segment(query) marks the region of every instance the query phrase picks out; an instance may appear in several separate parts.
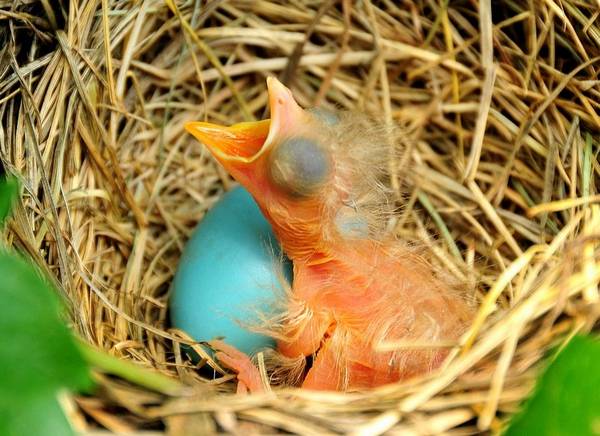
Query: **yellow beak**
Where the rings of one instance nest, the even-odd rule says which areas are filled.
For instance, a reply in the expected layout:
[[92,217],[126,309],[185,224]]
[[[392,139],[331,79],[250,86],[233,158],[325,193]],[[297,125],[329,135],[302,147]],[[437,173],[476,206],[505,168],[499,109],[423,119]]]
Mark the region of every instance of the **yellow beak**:
[[190,122],[185,125],[186,130],[207,146],[217,159],[224,164],[230,162],[249,163],[253,161],[268,149],[276,137],[289,133],[304,118],[304,112],[295,101],[290,90],[274,77],[268,77],[267,82],[271,114],[272,118],[256,122],[245,122],[228,126],[224,126],[203,122]]

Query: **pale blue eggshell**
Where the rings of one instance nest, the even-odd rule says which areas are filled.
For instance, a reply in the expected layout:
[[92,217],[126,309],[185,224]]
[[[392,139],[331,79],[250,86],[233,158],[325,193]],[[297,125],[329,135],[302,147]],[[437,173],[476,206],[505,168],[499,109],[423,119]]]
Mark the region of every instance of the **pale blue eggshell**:
[[[252,354],[266,347],[274,347],[274,342],[271,338],[248,330],[247,326],[260,324],[259,311],[268,312],[272,310],[274,299],[283,297],[280,275],[276,272],[282,255],[269,223],[264,218],[254,200],[244,188],[237,187],[224,195],[205,216],[187,243],[174,278],[170,303],[171,320],[174,326],[185,331],[196,340],[205,341],[224,336],[225,342],[248,354]],[[291,267],[287,261],[284,266],[286,276],[291,280]]]

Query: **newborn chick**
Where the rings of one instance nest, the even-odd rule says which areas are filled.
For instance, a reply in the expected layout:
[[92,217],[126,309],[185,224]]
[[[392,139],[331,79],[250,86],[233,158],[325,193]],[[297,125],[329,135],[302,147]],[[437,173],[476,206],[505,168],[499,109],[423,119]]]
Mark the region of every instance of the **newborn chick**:
[[[388,132],[372,120],[360,115],[303,109],[296,103],[290,90],[273,77],[267,79],[271,114],[271,120],[241,123],[227,127],[201,122],[187,123],[186,129],[205,144],[227,171],[252,194],[293,265],[293,285],[281,331],[277,332],[278,352],[289,359],[312,355],[313,362],[302,383],[302,387],[323,390],[353,390],[378,386],[426,373],[438,367],[448,354],[448,349],[435,344],[455,343],[465,331],[473,315],[473,310],[451,282],[439,274],[414,248],[382,231],[389,212],[389,191],[385,183],[386,169],[391,150]],[[241,389],[262,390],[258,372],[245,355],[219,342],[219,360],[237,371]],[[395,342],[415,344],[390,351],[379,351],[380,344]]]

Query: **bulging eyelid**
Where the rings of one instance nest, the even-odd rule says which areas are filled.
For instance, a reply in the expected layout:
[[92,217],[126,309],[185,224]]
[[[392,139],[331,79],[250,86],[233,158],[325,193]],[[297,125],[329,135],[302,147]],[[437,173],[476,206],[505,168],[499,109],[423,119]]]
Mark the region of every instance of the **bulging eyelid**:
[[334,223],[339,234],[346,239],[363,239],[368,237],[370,232],[369,223],[366,216],[360,213],[356,208],[356,206],[342,205],[334,217]]
[[275,146],[269,156],[269,172],[272,182],[280,188],[295,196],[304,197],[317,193],[329,179],[332,171],[332,164],[328,151],[319,143],[311,139],[303,137],[292,137]]
[[326,109],[319,107],[314,107],[307,110],[307,111],[316,117],[320,121],[327,125],[327,126],[332,127],[336,125],[340,122],[340,117],[336,112]]

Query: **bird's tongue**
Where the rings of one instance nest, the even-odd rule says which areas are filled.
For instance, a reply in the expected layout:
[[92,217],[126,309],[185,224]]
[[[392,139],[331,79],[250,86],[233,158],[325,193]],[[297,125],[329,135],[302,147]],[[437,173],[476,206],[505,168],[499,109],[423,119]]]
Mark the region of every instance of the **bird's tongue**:
[[305,113],[295,101],[290,90],[275,78],[269,77],[267,81],[271,114],[271,119],[255,122],[247,122],[226,126],[222,126],[205,122],[190,122],[185,125],[186,130],[207,146],[216,157],[224,163],[228,161],[236,161],[240,163],[248,163],[253,161],[278,138],[289,136],[304,120]]

